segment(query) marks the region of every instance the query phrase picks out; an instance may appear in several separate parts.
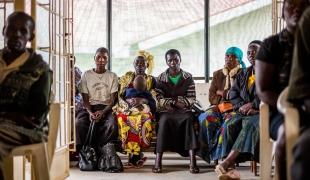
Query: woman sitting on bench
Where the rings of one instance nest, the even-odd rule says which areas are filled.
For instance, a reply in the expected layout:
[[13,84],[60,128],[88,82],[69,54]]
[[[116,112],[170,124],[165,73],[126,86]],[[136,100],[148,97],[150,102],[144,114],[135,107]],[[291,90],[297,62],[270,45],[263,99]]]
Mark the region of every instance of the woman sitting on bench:
[[218,165],[215,170],[221,179],[229,178],[233,178],[237,179],[241,177],[237,171],[229,171],[233,169],[236,162],[240,162],[254,159],[258,161],[259,128],[259,107],[260,101],[256,93],[255,86],[255,73],[254,69],[256,52],[257,53],[261,43],[261,41],[256,40],[251,42],[248,46],[247,57],[252,66],[242,70],[237,76],[233,85],[229,92],[229,97],[230,101],[233,105],[234,110],[237,114],[231,120],[227,122],[223,132],[222,154],[222,158],[226,159]]
[[225,63],[224,68],[218,70],[213,73],[213,77],[209,91],[209,100],[211,105],[209,109],[204,113],[199,116],[200,130],[199,134],[200,144],[199,156],[200,156],[209,163],[210,160],[214,160],[216,165],[218,160],[222,158],[222,150],[223,130],[227,122],[237,114],[233,110],[232,104],[229,101],[228,93],[236,76],[241,70],[241,68],[245,68],[245,64],[242,60],[243,56],[242,50],[236,47],[231,47],[226,50],[225,57]]
[[[156,103],[153,97],[156,94],[154,90],[156,81],[154,77],[150,75],[153,67],[153,56],[147,52],[143,51],[139,51],[134,61],[135,72],[130,71],[120,78],[119,82],[120,86],[118,94],[118,103],[113,109],[116,114],[119,128],[119,134],[122,144],[123,150],[129,154],[129,161],[127,167],[135,166],[136,167],[142,167],[146,159],[141,152],[141,150],[150,147],[152,137],[153,135],[152,130],[152,121],[154,118],[154,113],[156,109]],[[148,67],[148,74],[144,73]]]
[[196,137],[193,126],[194,116],[190,109],[195,100],[195,85],[191,74],[184,71],[180,68],[181,56],[178,50],[171,49],[167,51],[165,56],[166,62],[169,68],[166,71],[159,75],[156,90],[158,94],[157,98],[158,102],[159,124],[157,136],[156,157],[155,165],[153,168],[154,173],[162,173],[162,158],[163,152],[168,151],[176,152],[183,156],[190,156],[190,173],[198,173],[199,169],[196,164],[195,151],[198,147],[198,143]]

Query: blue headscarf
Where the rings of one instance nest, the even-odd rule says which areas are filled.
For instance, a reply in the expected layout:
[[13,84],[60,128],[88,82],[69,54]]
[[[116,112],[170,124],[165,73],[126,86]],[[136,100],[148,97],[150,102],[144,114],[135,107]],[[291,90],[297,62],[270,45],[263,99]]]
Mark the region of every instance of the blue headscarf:
[[231,54],[235,55],[239,63],[242,67],[242,68],[246,68],[246,66],[244,62],[242,61],[243,55],[243,54],[242,50],[237,47],[231,47],[227,49],[225,54]]

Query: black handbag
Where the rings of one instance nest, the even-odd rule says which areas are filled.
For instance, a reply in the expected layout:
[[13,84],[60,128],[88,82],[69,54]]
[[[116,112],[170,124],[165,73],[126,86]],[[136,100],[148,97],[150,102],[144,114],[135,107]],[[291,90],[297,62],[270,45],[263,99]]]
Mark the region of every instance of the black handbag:
[[102,155],[99,160],[98,167],[98,169],[102,170],[102,171],[114,173],[123,171],[123,165],[119,156],[117,155],[115,145],[112,143],[108,143],[102,147],[101,150]]
[[79,167],[81,171],[92,171],[97,170],[97,157],[95,149],[91,146],[91,143],[94,130],[95,122],[96,121],[91,121],[87,135],[83,146],[79,153]]

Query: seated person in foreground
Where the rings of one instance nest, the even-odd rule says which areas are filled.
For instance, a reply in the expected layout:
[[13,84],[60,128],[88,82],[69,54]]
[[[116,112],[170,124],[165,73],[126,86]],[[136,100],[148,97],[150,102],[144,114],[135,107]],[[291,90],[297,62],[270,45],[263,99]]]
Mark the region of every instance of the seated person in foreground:
[[276,106],[279,95],[288,85],[291,71],[294,42],[296,27],[303,12],[309,5],[309,0],[301,0],[297,1],[293,0],[284,0],[283,4],[282,15],[286,23],[286,27],[279,33],[271,36],[264,40],[259,51],[258,52],[256,58],[255,73],[256,71],[256,90],[260,100],[269,105],[270,115],[270,137],[277,141],[275,151],[275,159],[276,169],[281,180],[286,180],[286,174],[285,136],[284,127],[284,116],[278,111]]
[[300,136],[295,146],[293,153],[293,163],[291,167],[291,171],[292,173],[291,178],[294,180],[301,180],[310,179],[309,169],[310,157],[310,120],[309,122],[310,114],[310,73],[309,69],[310,51],[310,35],[309,31],[310,27],[310,7],[308,7],[299,21],[297,31],[295,35],[294,54],[293,52],[292,69],[289,84],[288,100],[294,104],[299,110],[300,125],[301,127]]
[[26,44],[34,39],[35,23],[31,16],[23,12],[15,12],[8,16],[6,25],[4,26],[3,31],[5,46],[0,52],[0,180],[4,179],[2,171],[7,168],[3,166],[4,159],[8,157],[12,149],[19,146],[43,142],[47,140],[48,130],[48,124],[47,115],[49,111],[52,77],[52,72],[49,66],[35,50],[26,48]]

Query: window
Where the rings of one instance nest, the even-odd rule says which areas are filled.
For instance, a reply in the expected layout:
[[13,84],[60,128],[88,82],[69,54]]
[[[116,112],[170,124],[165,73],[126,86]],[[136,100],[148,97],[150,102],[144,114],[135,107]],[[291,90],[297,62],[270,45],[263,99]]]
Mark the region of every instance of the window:
[[163,0],[138,0],[134,1],[121,0],[117,1],[113,1],[112,8],[112,70],[119,75],[123,75],[126,71],[133,70],[133,61],[138,50],[146,50],[154,55],[155,65],[153,75],[157,76],[167,68],[164,55],[168,49],[174,48],[179,50],[182,58],[181,67],[195,76],[204,76],[204,0],[186,0],[182,1],[174,0],[169,1]]
[[[164,54],[168,49],[173,48],[180,50],[182,58],[181,68],[191,73],[196,77],[205,77],[205,67],[209,70],[211,76],[212,72],[223,67],[224,63],[224,57],[226,49],[231,46],[237,46],[243,50],[245,64],[249,65],[246,58],[246,52],[248,43],[253,40],[262,40],[272,34],[272,0],[213,0],[209,1],[209,51],[205,47],[205,16],[205,3],[208,0],[183,0],[185,1],[173,0],[169,1],[163,0],[138,0],[132,1],[120,0],[112,1],[112,40],[111,65],[112,71],[117,73],[120,76],[126,72],[133,69],[133,61],[138,50],[146,50],[155,56],[155,66],[153,74],[156,76],[167,68],[165,61]],[[75,36],[75,54],[77,58],[77,64],[84,70],[94,67],[93,57],[96,49],[101,46],[106,46],[107,42],[107,0],[102,1],[96,0],[90,0],[88,1],[74,1],[75,15],[75,25],[74,30]],[[209,58],[209,62],[205,64],[205,52],[207,51]]]
[[73,7],[74,11],[74,50],[76,58],[77,66],[81,68],[84,71],[91,68],[95,66],[93,59],[96,49],[100,47],[106,47],[106,15],[107,8],[106,4],[106,0],[88,0],[86,1],[74,1]]
[[249,64],[246,57],[247,47],[249,43],[253,40],[262,40],[272,34],[272,23],[271,8],[272,0],[233,0],[229,1],[223,0],[211,0],[210,3],[210,52],[210,74],[212,77],[212,74],[215,70],[223,68],[225,60],[224,60],[226,49],[232,46],[236,46],[243,50],[243,60],[248,66]]
[[2,33],[2,29],[4,26],[6,19],[8,16],[8,15],[12,13],[14,9],[14,3],[13,5],[12,1],[8,1],[8,0],[5,2],[0,0],[0,26],[1,30],[0,43],[0,48],[3,48],[4,46],[4,39]]

